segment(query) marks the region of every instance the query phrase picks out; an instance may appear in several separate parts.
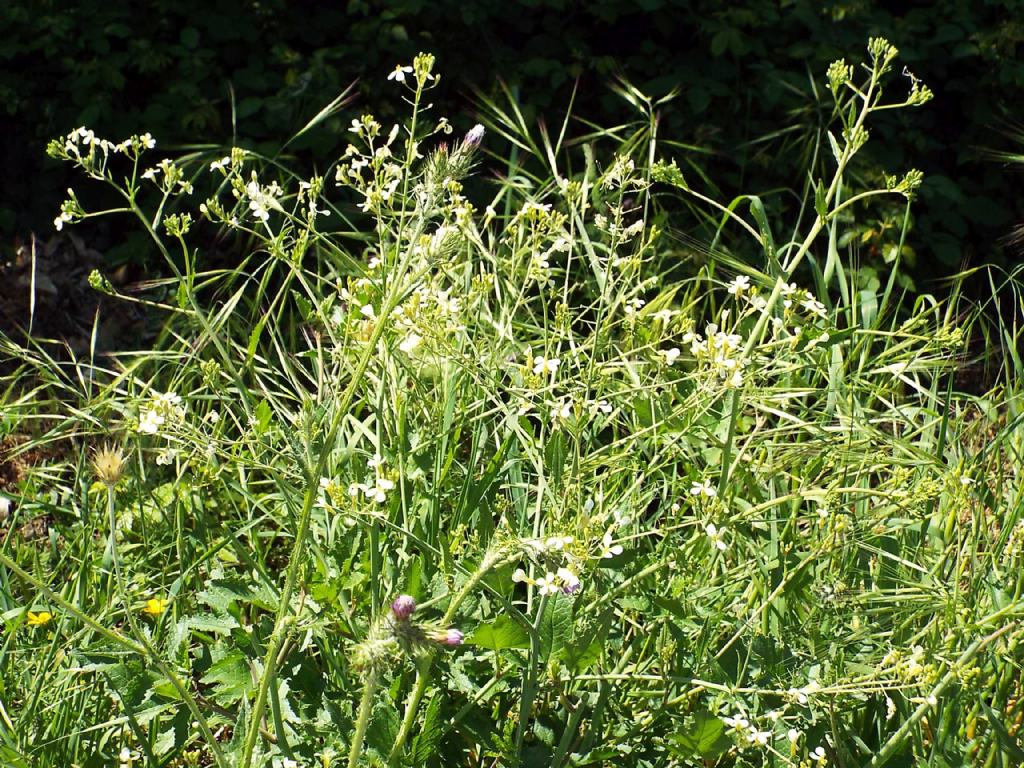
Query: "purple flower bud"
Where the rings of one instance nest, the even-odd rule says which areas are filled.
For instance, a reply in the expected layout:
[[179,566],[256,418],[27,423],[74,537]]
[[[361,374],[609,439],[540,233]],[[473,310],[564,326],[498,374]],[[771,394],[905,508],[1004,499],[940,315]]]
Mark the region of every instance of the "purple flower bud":
[[407,621],[411,615],[415,612],[417,605],[415,599],[408,595],[400,595],[394,601],[391,606],[392,613],[395,619],[399,621]]
[[468,148],[474,148],[480,145],[485,132],[484,126],[477,124],[469,131],[468,131],[463,140],[463,145]]
[[439,631],[432,634],[432,639],[443,645],[450,646],[457,646],[462,644],[464,636],[460,630],[452,628],[445,631]]

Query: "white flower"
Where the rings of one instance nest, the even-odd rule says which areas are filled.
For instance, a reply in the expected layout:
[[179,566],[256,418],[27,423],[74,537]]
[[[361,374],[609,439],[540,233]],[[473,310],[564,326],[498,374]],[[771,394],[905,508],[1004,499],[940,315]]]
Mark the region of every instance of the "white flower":
[[802,736],[802,732],[796,729],[792,728],[787,731],[787,737],[791,743],[795,744],[799,741]]
[[399,343],[399,349],[406,354],[410,354],[419,346],[422,341],[422,337],[415,333],[410,333]]
[[801,302],[801,306],[808,311],[820,317],[824,317],[827,315],[827,311],[824,305],[808,293],[805,299]]
[[561,551],[573,543],[574,539],[572,536],[551,536],[545,542],[545,546],[548,551]]
[[374,486],[359,485],[365,497],[373,500],[378,503],[384,503],[387,498],[387,492],[393,490],[395,486],[394,482],[385,478],[377,478]]
[[721,551],[725,551],[727,549],[727,545],[724,540],[725,528],[720,529],[713,523],[708,523],[705,527],[705,531],[711,542],[714,547]]
[[2,522],[9,517],[11,504],[10,499],[0,496],[0,522]]
[[703,482],[693,481],[691,487],[690,494],[694,496],[703,496],[709,498],[713,498],[717,496],[717,491],[712,485],[709,479],[705,479]]
[[376,470],[383,466],[386,463],[379,453],[375,453],[367,462],[367,467]]
[[727,726],[741,733],[750,727],[749,721],[742,713],[738,713],[732,717],[723,717],[722,720]]
[[679,312],[671,309],[661,309],[650,314],[657,321],[666,326],[670,323],[675,315]]
[[157,456],[155,461],[157,465],[162,465],[166,466],[172,464],[177,452],[170,448],[168,448],[161,451]]
[[209,170],[210,172],[217,171],[224,171],[231,163],[231,156],[226,156],[218,160],[214,161],[210,163]]
[[590,410],[592,415],[596,415],[598,412],[606,414],[610,414],[613,410],[613,407],[604,399],[590,403]]
[[409,66],[396,65],[395,69],[389,74],[387,78],[390,82],[392,80],[405,83],[406,75],[413,72],[413,68]]
[[138,427],[139,432],[146,434],[156,434],[164,422],[164,418],[152,410],[144,411]]
[[750,743],[756,746],[767,746],[771,738],[772,734],[770,731],[760,731],[753,729],[748,735],[748,739]]
[[632,298],[626,302],[624,309],[625,314],[630,317],[634,315],[646,304],[645,300],[638,298]]
[[886,719],[888,720],[893,718],[897,712],[896,704],[892,698],[886,695],[885,701],[887,710],[886,713]]
[[557,577],[560,579],[563,593],[568,594],[574,593],[580,589],[580,579],[571,571],[564,567],[560,567],[557,571]]
[[602,558],[609,559],[621,554],[624,551],[622,545],[614,543],[613,542],[611,531],[609,531],[604,534],[602,541]]
[[375,318],[376,314],[373,306],[369,304],[360,307],[360,313],[369,319]]
[[526,573],[522,568],[517,568],[512,575],[512,581],[515,583],[532,583],[532,581]]
[[664,356],[666,365],[672,366],[681,354],[679,348],[673,347],[667,350],[661,350],[660,354]]
[[556,574],[549,572],[546,575],[538,579],[535,584],[538,588],[540,595],[554,594],[558,592],[560,588]]
[[571,418],[573,414],[573,402],[571,398],[566,398],[563,400],[553,404],[552,417],[552,421],[556,423],[561,421],[565,421]]
[[819,765],[824,765],[827,759],[825,751],[823,747],[819,745],[809,754],[811,758],[819,763]]
[[738,298],[745,291],[750,288],[750,281],[747,276],[739,275],[728,285],[728,293]]
[[543,356],[537,356],[533,358],[533,372],[537,375],[545,375],[549,374],[553,375],[557,370],[561,361],[557,358],[546,358]]

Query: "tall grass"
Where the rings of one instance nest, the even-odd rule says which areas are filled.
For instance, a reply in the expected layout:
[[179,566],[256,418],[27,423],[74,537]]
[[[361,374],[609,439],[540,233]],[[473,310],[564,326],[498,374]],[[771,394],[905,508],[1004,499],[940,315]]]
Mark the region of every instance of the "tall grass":
[[[303,179],[279,162],[236,148],[224,157],[156,161],[144,135],[113,146],[80,129],[50,149],[123,195],[123,213],[150,234],[172,276],[135,297],[168,318],[157,348],[62,364],[38,347],[8,350],[23,364],[5,393],[4,430],[31,436],[25,447],[70,440],[61,460],[37,467],[17,489],[0,558],[5,632],[0,666],[0,751],[9,765],[330,766],[1010,765],[1019,763],[1021,594],[1020,412],[1015,380],[987,396],[959,394],[953,384],[965,342],[978,328],[1015,350],[1018,331],[1005,323],[983,326],[960,298],[904,297],[896,280],[862,281],[853,249],[838,246],[863,200],[884,193],[912,200],[920,173],[862,190],[847,181],[874,112],[923,104],[931,93],[914,79],[906,99],[882,100],[897,51],[875,39],[860,70],[837,61],[826,77],[834,101],[831,175],[808,185],[805,213],[788,234],[771,231],[770,198],[749,195],[721,204],[662,156],[655,102],[625,83],[618,90],[639,110],[637,123],[571,138],[569,118],[556,132],[528,125],[514,99],[481,101],[481,124],[460,138],[428,107],[434,60],[424,54],[390,78],[412,111],[394,130],[367,115],[352,120],[352,148],[321,175]],[[236,269],[209,270],[190,238],[219,229],[248,254]],[[714,222],[714,242],[701,246],[673,237],[690,224]],[[42,515],[52,522],[47,540],[25,538],[20,525]],[[62,207],[61,226],[91,217],[73,197]],[[199,207],[189,194],[209,177],[220,187]],[[473,178],[483,163],[502,168],[499,180]],[[893,245],[912,238],[907,215]],[[117,293],[98,273],[95,288]]]

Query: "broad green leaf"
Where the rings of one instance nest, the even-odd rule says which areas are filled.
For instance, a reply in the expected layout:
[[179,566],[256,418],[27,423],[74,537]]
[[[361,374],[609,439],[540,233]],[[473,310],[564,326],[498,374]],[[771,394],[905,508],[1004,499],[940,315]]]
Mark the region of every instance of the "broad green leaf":
[[212,686],[210,695],[215,701],[224,706],[229,706],[250,693],[253,686],[251,670],[247,659],[241,651],[233,650],[211,666],[202,678],[202,682]]
[[511,648],[529,648],[529,636],[526,629],[507,616],[499,616],[494,622],[478,626],[465,641],[470,644],[496,651]]
[[559,658],[571,636],[572,620],[572,602],[569,597],[559,594],[555,594],[548,597],[538,628],[539,646],[539,660],[545,664],[552,660]]
[[721,719],[704,710],[699,710],[694,715],[692,725],[684,732],[670,736],[669,749],[681,757],[698,757],[708,760],[712,760],[724,754],[732,745],[731,741],[725,734],[725,726]]

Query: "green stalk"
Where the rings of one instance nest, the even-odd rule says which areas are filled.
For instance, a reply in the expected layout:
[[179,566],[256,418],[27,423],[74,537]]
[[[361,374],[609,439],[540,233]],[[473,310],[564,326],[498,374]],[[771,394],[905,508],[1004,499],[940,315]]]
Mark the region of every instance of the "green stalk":
[[362,747],[372,711],[374,697],[378,682],[378,671],[372,667],[365,678],[355,729],[350,747],[348,762],[348,768],[356,768],[362,751]]
[[[434,656],[429,655],[418,667],[416,680],[407,700],[406,707],[401,725],[388,759],[388,766],[396,766],[413,727],[419,706],[426,691]],[[490,551],[482,561],[480,566],[470,577],[452,599],[441,621],[442,625],[449,624],[463,601],[478,584],[485,574],[506,560],[507,555],[499,551]]]

